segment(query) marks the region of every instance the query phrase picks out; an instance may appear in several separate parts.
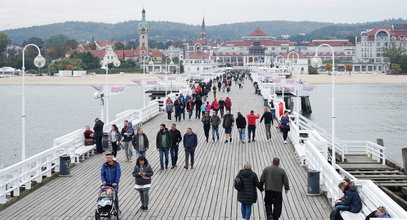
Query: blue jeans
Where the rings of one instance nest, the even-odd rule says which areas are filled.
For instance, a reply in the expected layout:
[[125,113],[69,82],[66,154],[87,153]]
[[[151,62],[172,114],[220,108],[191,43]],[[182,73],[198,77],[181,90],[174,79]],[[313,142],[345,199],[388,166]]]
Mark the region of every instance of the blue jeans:
[[245,139],[245,128],[241,128],[239,132],[240,141],[244,141]]
[[137,151],[136,149],[136,160],[139,156],[143,156],[146,157],[146,151]]
[[216,127],[212,126],[212,138],[214,142],[215,140],[215,133],[218,141],[219,139],[219,127]]
[[193,114],[193,110],[188,110],[189,116],[189,118],[190,120]]
[[169,160],[168,158],[169,148],[160,148],[159,152],[160,156],[160,166],[163,170],[164,166],[164,156],[165,158],[165,168],[169,167],[168,166]]
[[337,220],[342,219],[341,216],[340,212],[343,211],[349,211],[351,209],[350,206],[336,205],[338,206],[335,206],[334,210],[335,214],[334,216],[334,220]]
[[242,202],[241,206],[241,210],[242,216],[243,219],[250,220],[252,209],[252,204],[243,204]]
[[178,155],[179,147],[180,146],[176,145],[172,147],[170,151],[171,158],[171,162],[173,167],[177,165]]
[[175,113],[175,117],[176,121],[180,121],[181,119],[181,110],[176,110]]

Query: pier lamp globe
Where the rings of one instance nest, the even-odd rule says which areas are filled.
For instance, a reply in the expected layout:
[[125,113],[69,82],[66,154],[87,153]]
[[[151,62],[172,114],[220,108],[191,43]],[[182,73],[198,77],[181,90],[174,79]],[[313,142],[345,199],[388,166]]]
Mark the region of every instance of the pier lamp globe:
[[149,63],[150,66],[154,65],[154,62],[151,60]]
[[43,56],[39,55],[34,59],[34,65],[39,68],[41,68],[45,66],[46,62],[45,58]]
[[119,67],[121,64],[120,60],[117,59],[113,61],[113,64],[115,67]]
[[322,59],[319,57],[313,57],[311,60],[311,65],[312,67],[317,69],[318,68],[321,66],[322,66]]

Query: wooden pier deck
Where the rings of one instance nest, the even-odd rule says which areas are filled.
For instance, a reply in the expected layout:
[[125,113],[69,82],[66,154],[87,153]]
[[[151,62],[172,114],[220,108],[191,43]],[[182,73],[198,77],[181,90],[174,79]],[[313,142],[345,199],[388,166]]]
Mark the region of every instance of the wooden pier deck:
[[[245,161],[250,161],[259,178],[264,167],[270,165],[273,157],[278,156],[281,160],[281,166],[286,170],[290,183],[291,190],[287,195],[283,195],[283,206],[282,219],[328,219],[331,208],[325,196],[311,197],[306,195],[307,183],[307,174],[305,169],[300,166],[294,152],[292,144],[283,145],[282,135],[277,129],[272,128],[272,141],[266,142],[264,124],[258,124],[256,132],[256,142],[243,144],[239,143],[237,129],[233,129],[233,143],[224,144],[223,140],[215,143],[206,143],[204,137],[202,123],[194,118],[177,123],[179,129],[183,134],[189,126],[198,135],[199,143],[196,153],[196,160],[194,169],[184,170],[184,152],[180,149],[178,168],[173,170],[160,171],[158,153],[152,145],[146,155],[155,172],[150,193],[150,203],[148,212],[139,211],[140,203],[138,192],[134,188],[134,180],[132,173],[135,162],[124,163],[124,151],[119,151],[118,157],[122,170],[119,195],[123,219],[241,219],[240,210],[240,205],[237,201],[237,192],[233,187],[233,180],[237,173],[242,168]],[[0,212],[0,219],[93,219],[96,206],[97,193],[101,182],[99,177],[101,165],[104,161],[104,155],[95,155],[71,169],[72,177],[59,177],[45,184],[7,208]],[[232,111],[235,116],[238,111],[245,115],[252,109],[257,113],[262,114],[263,97],[254,94],[254,90],[250,82],[246,82],[244,89],[240,90],[234,85],[230,94],[218,93],[218,97],[225,97],[229,95],[233,102]],[[166,114],[163,113],[144,125],[143,128],[151,143],[155,144],[155,135],[159,128],[159,124],[164,123],[168,126],[173,123],[166,120]],[[252,219],[264,219],[264,206],[262,200],[262,194],[258,192],[259,201],[253,205]],[[222,127],[219,134],[223,134]],[[212,93],[209,98],[212,102]]]

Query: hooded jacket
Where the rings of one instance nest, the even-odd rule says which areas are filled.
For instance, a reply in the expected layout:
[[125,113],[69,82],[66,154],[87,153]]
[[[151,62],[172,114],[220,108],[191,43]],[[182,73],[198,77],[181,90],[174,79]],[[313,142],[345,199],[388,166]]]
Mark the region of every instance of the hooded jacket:
[[256,188],[257,188],[262,191],[262,187],[255,172],[254,172],[250,169],[244,169],[240,170],[237,176],[241,178],[243,185],[243,186],[242,190],[238,191],[237,196],[238,201],[244,204],[249,204],[256,203],[257,199],[257,193]]
[[357,213],[361,211],[362,207],[362,204],[361,199],[357,190],[356,186],[350,185],[348,185],[343,192],[344,192],[345,198],[344,200],[343,200],[339,203],[338,204],[351,207],[350,211],[353,213]]
[[[130,123],[129,121],[127,126],[122,128],[121,133],[124,142],[130,142],[132,139],[133,134],[134,136],[134,129],[132,127],[131,121]],[[125,135],[125,133],[130,134],[130,136]]]
[[210,119],[210,123],[213,127],[217,128],[221,122],[221,121],[220,117],[216,115],[217,116],[212,116]]
[[[159,148],[163,148],[162,141],[163,132],[161,130],[157,133],[156,140],[156,148],[161,149]],[[165,136],[167,144],[167,148],[171,148],[172,146],[172,139],[168,129],[166,127],[165,130]]]
[[247,122],[246,124],[246,119],[242,116],[244,115],[241,115],[236,118],[236,122],[237,128],[241,128],[242,129],[246,128]]

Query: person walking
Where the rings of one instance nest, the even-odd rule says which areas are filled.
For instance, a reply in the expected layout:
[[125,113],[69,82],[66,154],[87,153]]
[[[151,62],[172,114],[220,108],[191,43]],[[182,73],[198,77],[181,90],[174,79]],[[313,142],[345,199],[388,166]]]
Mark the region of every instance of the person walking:
[[266,167],[263,171],[260,180],[260,185],[263,186],[264,184],[265,192],[265,197],[264,199],[267,217],[267,220],[277,220],[280,218],[282,209],[282,203],[283,199],[282,196],[282,192],[283,186],[286,194],[287,194],[289,190],[289,182],[288,178],[284,169],[280,168],[280,159],[276,157],[273,159],[272,166]]
[[121,176],[121,171],[120,164],[116,161],[113,158],[113,154],[109,153],[107,154],[106,155],[106,162],[102,165],[100,178],[101,176],[102,185],[110,186],[114,188],[115,188],[115,192],[116,196],[115,205],[118,211],[119,209],[119,200],[118,196],[119,184]]
[[256,124],[256,120],[260,118],[260,116],[259,114],[255,115],[253,110],[252,110],[249,112],[251,113],[246,115],[248,123],[248,143],[252,142],[250,141],[251,139],[253,143],[254,141],[255,143],[255,138]]
[[149,141],[147,135],[143,132],[142,128],[138,128],[137,130],[137,134],[134,135],[132,139],[132,145],[136,152],[136,157],[142,156],[146,157],[146,151],[148,150],[149,146]]
[[135,179],[135,188],[139,193],[142,206],[139,208],[144,211],[148,211],[149,195],[149,190],[151,187],[151,177],[152,177],[154,173],[146,158],[143,156],[139,156],[137,159],[135,167],[132,174]]
[[284,145],[285,144],[287,144],[287,140],[286,142],[288,135],[289,130],[290,132],[290,119],[288,115],[289,115],[288,111],[284,111],[284,115],[280,118],[279,126],[283,134]]
[[182,105],[184,105],[182,100],[179,96],[178,98],[174,103],[175,113],[175,117],[176,121],[180,121],[181,119],[182,110],[184,106]]
[[161,123],[159,132],[157,133],[156,140],[156,147],[158,152],[159,150],[160,162],[160,166],[161,170],[164,170],[164,166],[165,164],[165,169],[168,169],[169,159],[168,160],[169,149],[172,145],[172,141],[171,136],[165,124],[162,124]]
[[112,151],[112,154],[116,159],[118,147],[118,144],[121,138],[121,135],[118,128],[114,123],[111,128],[111,131],[108,132],[108,144],[110,149],[111,147]]
[[211,107],[213,110],[213,112],[214,110],[217,114],[219,110],[219,103],[216,98],[215,98],[211,105]]
[[184,168],[187,169],[189,168],[189,156],[191,159],[190,168],[193,169],[194,163],[195,150],[198,144],[198,139],[196,134],[194,133],[193,132],[191,128],[188,128],[183,138],[183,143],[185,151],[185,164]]
[[217,89],[216,85],[213,85],[212,89],[213,91],[214,99],[216,99],[216,93]]
[[201,106],[201,109],[200,107],[202,114],[202,118],[205,114],[206,110],[206,105],[204,102]]
[[250,220],[252,209],[252,204],[257,202],[257,193],[256,188],[260,190],[261,191],[263,191],[263,188],[259,181],[258,177],[256,173],[252,171],[252,165],[248,162],[246,162],[243,169],[239,171],[239,172],[236,177],[236,178],[240,178],[243,188],[237,192],[237,199],[241,204],[241,209],[242,219],[245,220]]
[[188,99],[186,106],[187,110],[189,114],[189,120],[191,120],[192,115],[193,115],[194,103],[192,99]]
[[202,101],[200,96],[198,94],[195,100],[195,119],[200,119],[201,113],[201,109]]
[[203,124],[204,132],[206,138],[206,142],[208,142],[209,136],[210,127],[211,123],[211,115],[210,117],[209,112],[205,112],[205,113],[201,120]]
[[264,120],[266,135],[266,137],[267,141],[271,140],[271,127],[273,124],[273,116],[272,114],[267,107],[265,109],[264,107],[264,112],[260,120],[260,123]]
[[232,114],[231,114],[229,110],[227,110],[225,116],[224,114],[223,123],[223,127],[225,131],[225,143],[228,143],[228,139],[229,137],[229,141],[232,142],[231,131],[232,133],[232,128],[234,125],[234,118]]
[[221,122],[221,120],[219,116],[218,116],[216,111],[214,111],[212,117],[210,119],[210,123],[212,127],[212,139],[214,143],[215,141],[215,135],[216,133],[217,141],[219,141],[219,126]]
[[99,118],[96,118],[95,120],[95,124],[93,128],[94,131],[93,136],[95,141],[96,147],[96,151],[99,155],[100,154],[104,152],[102,145],[103,130],[104,124]]
[[172,113],[174,110],[174,105],[171,99],[169,97],[166,101],[165,105],[167,114],[168,116],[168,120],[171,121],[171,117]]
[[206,108],[205,112],[208,112],[209,115],[212,108],[211,104],[208,102],[210,101],[206,102]]
[[225,105],[226,111],[232,112],[231,111],[232,103],[230,98],[228,97],[226,97],[225,101]]
[[177,166],[179,147],[180,142],[181,144],[182,138],[180,131],[176,128],[176,124],[172,124],[171,128],[169,132],[171,136],[172,144],[170,151],[172,167],[170,168],[173,169],[177,167]]
[[243,117],[243,115],[239,112],[237,113],[238,117],[236,119],[236,123],[239,133],[239,137],[241,142],[244,143],[245,143],[245,137],[246,125],[247,125],[245,117]]
[[126,157],[126,162],[130,162],[132,158],[133,154],[132,148],[131,145],[132,137],[134,134],[134,130],[130,121],[129,123],[128,120],[125,120],[124,122],[124,126],[121,131],[121,135],[123,138],[122,142]]
[[217,102],[219,103],[220,116],[222,119],[224,115],[225,105],[225,100],[224,102],[223,98],[219,98],[221,99]]

